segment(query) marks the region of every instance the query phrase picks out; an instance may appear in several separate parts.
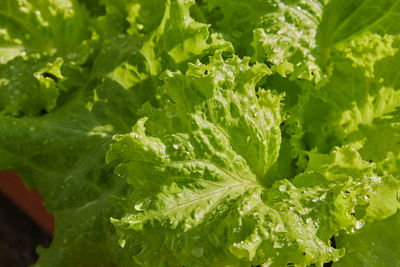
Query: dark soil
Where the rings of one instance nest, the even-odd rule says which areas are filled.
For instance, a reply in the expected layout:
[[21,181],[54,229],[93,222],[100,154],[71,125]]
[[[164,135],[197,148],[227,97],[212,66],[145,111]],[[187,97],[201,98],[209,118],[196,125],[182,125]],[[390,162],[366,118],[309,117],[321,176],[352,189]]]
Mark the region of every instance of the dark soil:
[[21,211],[11,202],[6,198],[0,194],[0,266],[21,267],[28,266],[35,263],[38,257],[36,253],[36,247],[40,245],[47,248],[51,242],[51,237],[34,222]]

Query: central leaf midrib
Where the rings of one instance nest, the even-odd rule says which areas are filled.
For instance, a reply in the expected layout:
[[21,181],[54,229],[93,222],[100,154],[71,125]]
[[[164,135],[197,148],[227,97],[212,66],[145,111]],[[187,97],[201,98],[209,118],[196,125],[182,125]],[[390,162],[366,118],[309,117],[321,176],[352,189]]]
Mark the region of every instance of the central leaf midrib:
[[[151,219],[159,216],[160,215],[168,213],[173,210],[180,208],[187,205],[193,204],[202,200],[212,195],[215,195],[219,193],[223,193],[221,197],[216,202],[215,200],[214,205],[218,204],[220,201],[220,199],[224,197],[228,192],[235,191],[230,189],[234,189],[238,188],[240,189],[236,191],[247,191],[248,187],[255,187],[258,185],[251,185],[247,183],[236,183],[238,184],[228,185],[226,186],[213,191],[208,191],[207,193],[203,194],[197,194],[197,196],[200,195],[200,197],[179,203],[178,204],[153,214],[144,217],[139,219],[133,220],[128,217],[123,218],[122,221],[125,223],[135,223],[133,224],[143,223]],[[249,186],[245,189],[244,186]]]

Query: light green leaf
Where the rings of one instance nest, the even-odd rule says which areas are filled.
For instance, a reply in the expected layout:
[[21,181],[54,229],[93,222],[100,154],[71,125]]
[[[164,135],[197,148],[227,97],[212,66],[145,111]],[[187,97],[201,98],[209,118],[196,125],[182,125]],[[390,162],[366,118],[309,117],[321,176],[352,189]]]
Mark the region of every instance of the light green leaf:
[[28,186],[35,188],[44,196],[46,208],[55,216],[56,228],[50,249],[39,248],[38,266],[244,266],[323,266],[329,262],[344,266],[399,266],[397,234],[400,182],[400,75],[399,0],[372,1],[262,0],[241,1],[211,0],[66,0],[2,0],[0,6],[0,168],[18,172]]
[[239,55],[254,55],[254,59],[260,62],[266,62],[272,65],[272,70],[283,76],[289,76],[293,79],[297,78],[318,81],[323,77],[319,67],[316,63],[313,51],[316,48],[315,37],[319,23],[321,19],[323,6],[323,1],[312,0],[302,1],[289,1],[289,2],[273,0],[265,1],[221,1],[207,0],[210,10],[220,8],[223,14],[223,18],[215,23],[215,29],[223,34],[224,38],[232,42],[236,50]]
[[165,4],[165,10],[159,26],[152,34],[146,44],[142,47],[141,52],[145,57],[149,63],[152,75],[160,74],[165,68],[175,68],[185,62],[194,60],[219,49],[228,51],[232,51],[231,45],[220,37],[219,33],[210,34],[208,28],[210,26],[196,21],[190,17],[189,8],[196,2],[193,0],[188,1],[178,0],[167,0]]
[[[400,107],[400,98],[398,68],[399,64],[398,37],[388,35],[382,38],[372,33],[367,33],[349,42],[345,49],[341,51],[336,50],[331,59],[334,69],[329,79],[319,85],[317,92],[307,83],[301,85],[302,89],[297,106],[293,106],[289,111],[289,123],[294,126],[297,121],[302,129],[302,139],[305,143],[305,147],[316,148],[321,152],[328,152],[336,145],[342,145],[356,140],[351,137],[357,130],[365,137],[367,129],[381,119],[388,118]],[[364,139],[359,134],[360,140]]]
[[[123,218],[112,218],[124,248],[134,255],[134,262],[145,266],[163,264],[170,266],[217,266],[223,263],[244,266],[261,264],[284,265],[291,263],[303,266],[313,263],[319,266],[331,260],[336,261],[343,254],[329,246],[329,239],[341,230],[350,230],[356,227],[357,219],[351,215],[357,205],[366,205],[366,199],[357,200],[370,193],[379,181],[372,172],[373,166],[363,161],[357,151],[349,147],[339,149],[323,164],[313,164],[313,168],[295,178],[293,184],[286,180],[270,181],[266,173],[276,160],[280,142],[280,116],[279,107],[280,97],[259,88],[257,97],[254,84],[269,71],[265,66],[257,64],[249,68],[247,59],[242,61],[235,57],[225,60],[218,54],[210,59],[210,65],[195,64],[190,66],[186,74],[168,72],[164,74],[164,85],[160,90],[161,106],[155,109],[147,103],[140,113],[144,118],[140,119],[129,134],[117,135],[107,155],[107,162],[120,161],[116,173],[128,181],[133,190],[121,204],[125,212]],[[269,183],[273,184],[271,188],[264,187]]]

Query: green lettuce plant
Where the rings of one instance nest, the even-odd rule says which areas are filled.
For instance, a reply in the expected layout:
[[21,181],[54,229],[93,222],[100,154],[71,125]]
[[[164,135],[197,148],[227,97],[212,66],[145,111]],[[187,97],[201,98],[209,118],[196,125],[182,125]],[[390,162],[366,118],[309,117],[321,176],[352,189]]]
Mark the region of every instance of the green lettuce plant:
[[400,266],[400,108],[400,1],[256,0],[249,1],[203,0],[62,0],[3,0],[0,6],[0,168],[18,172],[28,186],[35,188],[44,196],[46,208],[55,216],[55,234],[50,248],[37,248],[40,256],[36,266],[327,266]]

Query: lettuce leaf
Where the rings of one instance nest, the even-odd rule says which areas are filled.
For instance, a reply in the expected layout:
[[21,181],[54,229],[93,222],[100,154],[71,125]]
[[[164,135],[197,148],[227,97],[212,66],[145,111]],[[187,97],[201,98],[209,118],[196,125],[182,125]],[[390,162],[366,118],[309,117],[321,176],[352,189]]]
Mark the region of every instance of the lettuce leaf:
[[310,0],[304,1],[279,1],[275,0],[263,1],[255,0],[243,2],[244,1],[222,1],[208,0],[208,9],[213,10],[220,8],[223,18],[218,20],[214,24],[212,20],[214,17],[209,15],[206,21],[215,25],[215,30],[222,33],[227,40],[231,41],[239,56],[252,55],[254,60],[261,62],[266,62],[272,65],[272,70],[285,77],[297,78],[311,80],[319,80],[324,76],[316,62],[314,51],[316,47],[315,37],[320,22],[325,1]]
[[89,20],[87,12],[75,1],[69,0],[62,3],[58,1],[37,1],[33,3],[22,1],[12,1],[6,0],[0,9],[0,27],[3,31],[0,35],[0,113],[14,116],[31,115],[35,116],[54,109],[58,98],[68,90],[72,90],[85,81],[79,78],[86,70],[81,66],[87,59],[90,53],[91,31],[86,27]]
[[[368,193],[376,183],[371,165],[363,161],[355,150],[344,148],[336,152],[331,160],[322,165],[314,163],[313,168],[294,179],[294,185],[286,180],[275,182],[270,189],[264,185],[271,183],[265,173],[277,159],[281,137],[279,127],[281,121],[279,109],[281,97],[259,88],[257,94],[253,84],[270,71],[265,66],[257,64],[249,68],[247,59],[242,61],[235,57],[224,61],[219,54],[211,58],[209,65],[191,65],[185,75],[168,72],[164,73],[164,86],[160,88],[161,106],[156,109],[146,104],[140,113],[144,118],[140,119],[129,134],[113,137],[117,141],[107,154],[107,161],[117,160],[121,162],[116,169],[117,174],[125,178],[132,187],[131,193],[121,204],[125,214],[121,219],[112,219],[124,247],[130,250],[136,262],[145,266],[161,264],[164,260],[170,265],[203,265],[234,264],[246,266],[266,263],[278,265],[293,263],[301,265],[318,264],[338,259],[342,251],[335,251],[329,244],[329,239],[341,229],[350,229],[358,223],[351,214],[358,202],[356,198]],[[309,183],[316,178],[320,180],[320,184]],[[346,198],[341,195],[347,190],[351,190]],[[347,189],[354,184],[355,188]]]
[[395,266],[399,264],[398,228],[400,180],[400,61],[399,16],[400,0],[375,1],[273,0],[264,1],[168,0],[159,1],[127,0],[39,0],[5,0],[0,7],[0,168],[18,172],[28,186],[36,188],[44,197],[46,207],[55,217],[56,228],[50,249],[38,248],[40,256],[36,266],[321,266],[330,263],[334,266]]

